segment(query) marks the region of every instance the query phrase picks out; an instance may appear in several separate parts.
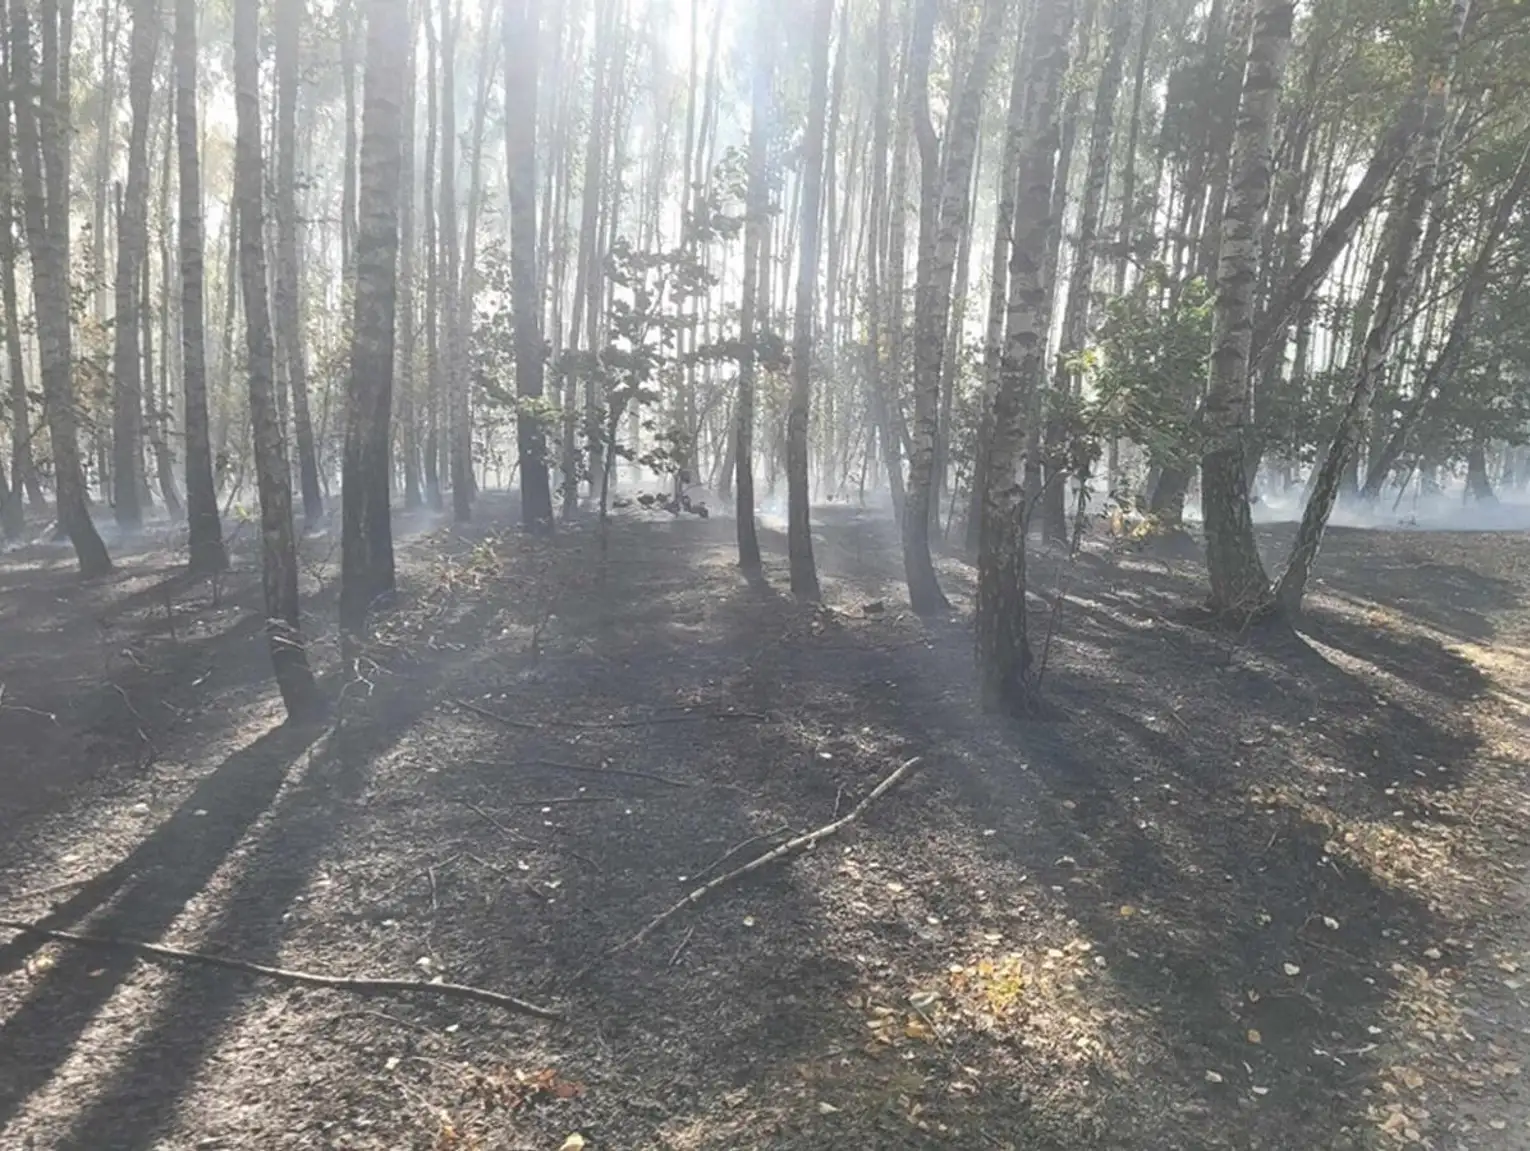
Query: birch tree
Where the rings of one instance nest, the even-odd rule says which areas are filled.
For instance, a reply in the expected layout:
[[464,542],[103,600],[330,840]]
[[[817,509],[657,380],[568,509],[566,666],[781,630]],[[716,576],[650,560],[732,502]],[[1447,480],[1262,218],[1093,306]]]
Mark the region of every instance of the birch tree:
[[234,77],[237,126],[235,172],[239,226],[239,266],[245,317],[249,403],[254,432],[254,447],[261,520],[262,580],[268,641],[276,678],[289,719],[295,722],[310,718],[320,710],[321,700],[309,664],[301,626],[296,543],[294,533],[290,466],[276,401],[273,347],[264,238],[262,118],[259,82],[259,0],[234,0]]
[[1244,436],[1248,411],[1247,389],[1263,223],[1270,196],[1275,113],[1293,32],[1294,4],[1291,0],[1259,0],[1239,107],[1226,206],[1221,216],[1210,378],[1205,406],[1206,448],[1200,465],[1212,612],[1246,618],[1269,607],[1271,592],[1254,537],[1246,474]]

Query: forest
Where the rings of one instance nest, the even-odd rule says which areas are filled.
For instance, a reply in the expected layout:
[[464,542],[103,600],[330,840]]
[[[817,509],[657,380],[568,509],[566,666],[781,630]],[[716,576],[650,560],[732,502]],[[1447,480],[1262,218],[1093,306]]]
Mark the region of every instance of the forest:
[[4,0],[0,1],[0,1145],[72,1148],[1049,1148],[1522,1148],[1530,1139],[1530,1019],[1520,967],[1530,964],[1530,799],[1521,768],[1530,693],[1530,340],[1513,302],[1530,298],[1530,8],[1518,0],[8,0]]

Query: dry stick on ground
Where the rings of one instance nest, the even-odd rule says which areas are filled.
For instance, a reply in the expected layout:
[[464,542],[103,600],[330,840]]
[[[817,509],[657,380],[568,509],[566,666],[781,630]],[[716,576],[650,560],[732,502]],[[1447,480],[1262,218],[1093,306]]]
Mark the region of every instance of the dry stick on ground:
[[687,788],[693,786],[690,782],[672,777],[629,769],[595,767],[539,758],[507,761],[469,760],[464,762],[472,766],[501,768],[519,766],[533,766],[601,776],[621,776],[658,782],[675,788]]
[[[692,881],[698,881],[744,849],[763,840],[772,838],[784,832],[792,830],[790,826],[784,824],[777,828],[751,837],[730,848],[720,856],[688,878]],[[836,809],[835,818],[839,814]]]
[[698,888],[654,918],[631,938],[615,947],[613,951],[625,950],[639,945],[655,931],[672,918],[724,886],[778,861],[808,850],[857,821],[872,804],[909,774],[921,762],[918,756],[904,763],[881,782],[845,816],[815,830],[792,839],[740,867],[719,876]]
[[712,721],[741,721],[759,723],[771,723],[771,716],[750,712],[694,712],[685,714],[652,716],[636,719],[615,719],[600,721],[588,721],[551,719],[538,723],[514,719],[464,700],[453,701],[456,705],[474,713],[508,726],[526,730],[537,730],[547,727],[558,727],[585,730],[593,730],[648,727],[652,725]]
[[470,801],[462,800],[464,805],[511,838],[534,847],[544,848],[565,854],[583,863],[597,871],[604,870],[597,861],[568,846],[549,844],[525,835],[509,827],[489,812]]
[[339,977],[268,966],[238,959],[185,950],[123,938],[77,934],[42,928],[27,922],[0,919],[0,928],[67,944],[96,948],[125,950],[147,957],[221,968],[295,984],[322,987],[363,995],[390,994],[424,994],[453,999],[481,1002],[543,1019],[556,1020],[563,1018],[562,1012],[490,990],[464,985],[395,979]]

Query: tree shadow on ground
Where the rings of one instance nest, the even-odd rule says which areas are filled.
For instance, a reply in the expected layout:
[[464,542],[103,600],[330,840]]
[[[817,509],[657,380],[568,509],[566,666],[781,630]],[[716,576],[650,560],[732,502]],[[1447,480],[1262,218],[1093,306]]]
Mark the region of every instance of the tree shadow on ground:
[[[276,959],[296,925],[289,913],[369,780],[370,765],[441,700],[442,679],[421,682],[418,668],[351,693],[352,682],[321,681],[321,691],[341,701],[337,725],[275,726],[212,768],[155,829],[126,856],[33,922],[40,928],[157,942],[181,922],[189,922],[196,937],[191,947],[263,961]],[[62,1147],[153,1148],[240,1006],[250,1000],[247,979],[188,966],[154,986],[149,1016],[89,1103],[72,1115],[72,1133]],[[6,1130],[29,1100],[57,1076],[139,962],[130,952],[64,947],[43,967],[30,964],[41,949],[57,947],[35,936],[21,935],[0,946],[0,977],[27,970],[16,1002],[0,1022],[0,1130]],[[196,654],[262,638],[260,618],[247,615],[232,629],[186,645],[180,664],[196,665]],[[441,623],[454,635],[482,640],[490,632],[487,609],[471,610]],[[447,643],[442,660],[459,658],[466,645]],[[307,757],[307,767],[297,779],[292,767]]]
[[[91,935],[159,939],[203,889],[269,807],[287,780],[292,765],[320,735],[319,728],[274,728],[224,761],[129,855],[34,923],[43,929],[68,930],[84,926]],[[27,990],[25,1002],[0,1024],[0,1129],[4,1128],[31,1094],[46,1084],[73,1052],[76,1042],[139,961],[130,955],[75,948],[64,952]],[[0,946],[0,974],[15,973],[47,943],[37,937],[22,936]]]
[[[1440,557],[1419,544],[1417,533],[1388,533],[1351,529],[1329,529],[1319,569],[1319,588],[1337,592],[1359,601],[1379,604],[1456,638],[1480,642],[1490,641],[1495,633],[1495,617],[1518,610],[1524,603],[1524,588],[1510,581]],[[1513,533],[1475,537],[1501,541],[1504,548],[1515,548]],[[1456,538],[1444,532],[1447,541]]]
[[[1458,704],[1481,695],[1481,677],[1436,641],[1418,634],[1359,634],[1324,620],[1323,641],[1385,671],[1407,689],[1398,692],[1362,670],[1341,667],[1295,635],[1243,637],[1236,642],[1155,620],[1138,587],[1126,598],[1098,573],[1079,575],[1060,624],[1049,695],[1068,717],[1065,723],[1011,726],[948,707],[951,689],[971,691],[969,637],[952,627],[930,631],[938,650],[919,672],[902,660],[895,694],[866,693],[860,703],[877,725],[925,738],[940,748],[947,793],[968,828],[987,828],[985,847],[1019,873],[1041,877],[1101,956],[1116,987],[1135,1006],[1140,1028],[1180,1096],[1179,1107],[1212,1147],[1360,1146],[1372,1121],[1360,1088],[1380,1084],[1376,1037],[1396,1025],[1406,990],[1394,964],[1412,962],[1451,931],[1422,894],[1429,884],[1369,839],[1449,826],[1433,807],[1411,801],[1407,794],[1458,785],[1479,745]],[[1182,1146],[1187,1130],[1161,1115],[1158,1128],[1125,1137],[1148,1100],[1137,1074],[1127,1067],[1108,1094],[1116,1101],[1110,1146]],[[1146,577],[1148,601],[1185,602],[1179,579]],[[1051,622],[1038,611],[1033,617],[1039,635]]]

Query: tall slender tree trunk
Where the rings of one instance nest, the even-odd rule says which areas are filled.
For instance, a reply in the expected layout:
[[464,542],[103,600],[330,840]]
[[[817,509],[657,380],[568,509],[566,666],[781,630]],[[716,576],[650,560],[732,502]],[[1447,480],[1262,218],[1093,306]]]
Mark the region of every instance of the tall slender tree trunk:
[[1039,418],[1039,394],[1046,376],[1046,350],[1053,287],[1047,280],[1049,234],[1056,223],[1050,217],[1059,131],[1057,106],[1063,77],[1068,67],[1071,9],[1070,0],[1036,0],[1028,36],[1023,144],[1020,150],[1009,272],[1009,299],[1003,365],[995,400],[979,552],[975,639],[983,706],[991,710],[1018,716],[1034,709],[1036,685],[1026,614],[1026,537],[1033,495],[1025,490],[1022,468],[1028,425]]
[[890,119],[894,104],[891,69],[891,45],[892,33],[891,0],[879,0],[877,30],[877,61],[875,107],[871,155],[869,240],[867,251],[867,293],[866,308],[869,399],[895,514],[900,523],[906,500],[901,470],[891,463],[897,456],[896,433],[887,382],[893,371],[888,346],[888,327],[885,322],[881,258],[890,200],[887,184],[887,161],[891,130]]
[[950,608],[934,572],[929,539],[936,437],[938,433],[939,372],[945,332],[943,298],[949,291],[949,272],[944,293],[938,287],[936,251],[941,222],[940,147],[930,112],[929,87],[930,60],[938,11],[936,0],[916,0],[908,79],[911,89],[912,125],[920,156],[919,230],[917,248],[914,333],[914,411],[913,448],[902,528],[903,558],[911,605],[921,616]]
[[179,174],[179,226],[185,445],[185,476],[189,533],[189,568],[192,574],[204,575],[223,570],[228,564],[222,536],[209,433],[204,326],[204,245],[201,180],[197,116],[197,0],[176,0],[174,39],[176,119]]
[[1468,343],[1477,310],[1491,282],[1494,259],[1515,212],[1530,190],[1530,146],[1522,153],[1509,188],[1500,196],[1487,232],[1480,243],[1461,290],[1445,343],[1433,360],[1398,422],[1381,449],[1369,460],[1362,493],[1368,501],[1377,499],[1388,476],[1400,459],[1431,405],[1435,403],[1455,374]]
[[[884,463],[888,472],[896,519],[901,526],[908,514],[903,468],[905,440],[902,393],[906,361],[907,335],[905,328],[908,166],[913,113],[913,53],[911,47],[917,9],[924,0],[909,0],[910,34],[904,48],[888,192],[888,267],[887,272],[888,342],[887,364],[881,383],[888,425],[883,441]],[[879,115],[886,115],[887,105],[879,109]]]
[[473,482],[467,380],[463,377],[458,326],[461,266],[456,176],[456,58],[461,22],[461,0],[441,0],[441,63],[442,96],[441,109],[440,232],[444,254],[438,269],[443,287],[441,293],[449,463],[454,519],[461,523],[471,519]]
[[116,522],[129,531],[141,527],[140,487],[143,483],[142,416],[144,404],[140,338],[145,320],[142,310],[142,270],[147,251],[148,149],[150,106],[160,29],[159,6],[156,0],[134,0],[129,69],[129,98],[131,113],[127,177],[118,224],[118,243],[115,288],[113,380],[113,497]]
[[70,87],[66,81],[69,11],[52,2],[42,3],[40,26],[42,46],[40,77],[32,73],[32,24],[24,0],[11,0],[11,80],[16,118],[16,140],[23,191],[25,226],[30,250],[39,357],[60,524],[72,542],[82,576],[95,577],[111,572],[112,564],[88,511],[78,445],[74,393],[69,271],[70,257],[68,148]]
[[321,700],[309,665],[301,627],[296,543],[293,529],[291,475],[275,397],[274,358],[265,262],[261,107],[259,85],[259,0],[235,0],[233,40],[237,126],[235,164],[236,191],[240,218],[239,236],[240,264],[246,327],[248,384],[261,515],[262,563],[267,635],[277,681],[290,721],[309,719],[321,708]]
[[[1072,430],[1066,427],[1076,400],[1081,396],[1082,380],[1072,364],[1086,347],[1100,224],[1105,200],[1115,122],[1115,110],[1123,75],[1123,60],[1131,28],[1132,10],[1129,0],[1114,0],[1106,51],[1094,99],[1083,194],[1079,212],[1077,240],[1063,312],[1062,331],[1052,389],[1059,411],[1054,412],[1054,452],[1057,472],[1077,468],[1079,483],[1087,482],[1088,461],[1068,459]],[[1068,540],[1066,485],[1061,475],[1049,475],[1045,498],[1044,531],[1054,541]]]
[[1299,611],[1331,512],[1347,475],[1352,475],[1355,455],[1367,424],[1374,395],[1388,368],[1391,349],[1427,262],[1418,256],[1426,211],[1437,189],[1452,81],[1470,0],[1454,0],[1448,28],[1443,31],[1430,63],[1429,92],[1412,172],[1385,257],[1386,266],[1374,314],[1356,366],[1349,399],[1315,482],[1276,593],[1282,611],[1292,615]]
[[541,324],[541,279],[537,263],[538,226],[536,200],[537,178],[536,138],[541,0],[506,0],[503,21],[505,84],[507,109],[505,139],[510,207],[512,302],[515,330],[516,384],[520,406],[516,416],[523,521],[529,530],[551,532],[554,521],[543,405],[545,356]]
[[770,46],[769,6],[766,0],[755,0],[756,36],[752,72],[743,281],[740,314],[741,355],[739,360],[735,416],[736,526],[740,568],[751,578],[761,575],[762,561],[755,517],[754,464],[754,432],[759,325],[758,310],[760,265],[769,210],[768,155],[774,61]]
[[470,359],[473,311],[477,293],[477,261],[479,226],[483,204],[483,155],[490,89],[503,39],[494,35],[494,24],[503,0],[483,0],[480,30],[484,35],[476,66],[478,84],[469,141],[468,184],[463,248],[460,262],[457,311],[452,318],[455,336],[452,345],[455,373],[463,394],[463,410],[469,426],[467,475],[470,499],[476,499],[477,485],[471,465],[471,370]]
[[307,364],[304,331],[300,255],[303,243],[297,204],[297,142],[296,123],[301,85],[301,35],[307,21],[305,0],[275,0],[274,29],[277,96],[275,210],[277,219],[275,292],[278,347],[290,391],[304,518],[313,524],[322,513],[322,497],[308,393]]
[[810,525],[809,430],[815,338],[816,296],[820,251],[820,219],[825,152],[829,44],[836,0],[816,0],[812,39],[809,105],[804,150],[800,224],[800,250],[793,331],[791,381],[787,426],[788,548],[792,592],[797,598],[816,602],[820,596]]
[[1210,609],[1217,614],[1247,618],[1270,606],[1270,586],[1254,537],[1244,459],[1248,401],[1247,386],[1263,225],[1270,197],[1275,113],[1290,47],[1294,14],[1294,0],[1258,0],[1233,150],[1226,207],[1222,213],[1210,376],[1205,412],[1207,447],[1201,462],[1203,509],[1211,590]]
[[352,638],[363,633],[370,608],[396,588],[389,493],[391,408],[395,351],[395,322],[402,159],[402,100],[408,56],[408,0],[368,0],[363,119],[360,153],[355,298],[342,487],[342,576],[340,602],[341,627]]
[[417,95],[416,68],[416,26],[411,19],[404,95],[400,181],[402,192],[399,241],[397,343],[395,354],[397,418],[402,455],[405,510],[418,510],[423,504],[415,372],[416,362],[415,268],[416,254],[416,117]]
[[339,0],[339,26],[344,125],[344,147],[342,159],[342,191],[340,223],[342,294],[350,290],[354,280],[357,225],[357,165],[358,153],[356,79],[356,48],[359,20],[356,6],[361,0]]
[[978,432],[965,534],[965,549],[974,556],[979,550],[984,502],[989,483],[988,473],[994,427],[994,406],[1003,366],[1009,259],[1014,225],[1016,189],[1022,152],[1025,147],[1026,35],[1023,28],[1017,28],[1007,109],[1004,147],[996,197],[995,227],[990,266],[990,284],[984,348],[983,379]]
[[17,270],[19,254],[14,232],[17,191],[15,168],[16,150],[11,131],[12,101],[19,78],[30,74],[30,61],[18,68],[13,62],[9,36],[10,20],[4,1],[0,0],[0,39],[4,45],[4,60],[0,67],[0,84],[6,91],[0,98],[0,292],[3,296],[3,314],[10,397],[11,499],[19,501],[24,490],[34,509],[44,508],[45,502],[33,459],[33,432],[29,411],[30,401],[27,385],[27,362],[23,348]]
[[426,297],[425,301],[426,375],[426,421],[423,460],[427,503],[433,511],[443,510],[443,480],[440,454],[441,434],[442,382],[440,347],[439,255],[436,192],[436,176],[439,127],[438,95],[439,47],[430,4],[427,0],[422,5],[422,16],[427,42],[427,118],[423,190]]
[[570,345],[588,353],[582,370],[569,370],[565,364],[561,454],[563,516],[571,516],[577,507],[580,468],[578,390],[582,374],[585,391],[585,434],[590,450],[590,477],[597,475],[595,430],[605,423],[595,415],[600,384],[596,377],[599,301],[601,297],[600,216],[601,197],[604,192],[607,124],[612,95],[609,89],[611,42],[614,37],[615,0],[596,0],[592,62],[594,88],[585,144]]

